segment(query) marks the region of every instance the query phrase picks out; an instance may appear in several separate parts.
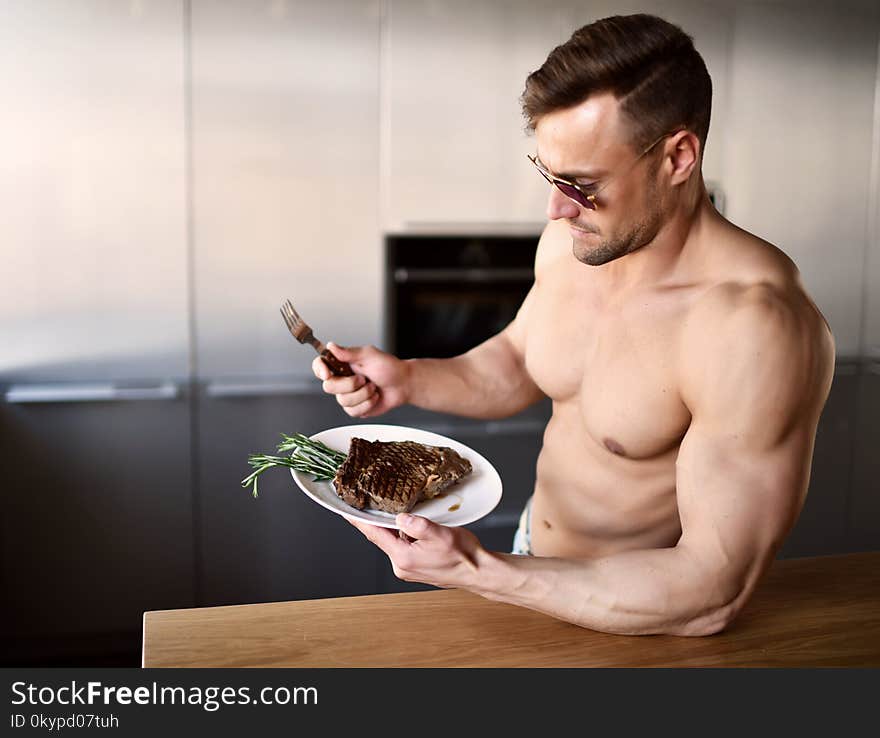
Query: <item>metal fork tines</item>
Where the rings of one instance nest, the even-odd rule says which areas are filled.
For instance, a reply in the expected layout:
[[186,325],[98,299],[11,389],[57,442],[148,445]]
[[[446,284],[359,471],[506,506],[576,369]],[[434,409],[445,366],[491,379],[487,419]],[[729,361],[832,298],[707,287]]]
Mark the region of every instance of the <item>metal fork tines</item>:
[[325,347],[322,343],[314,337],[312,329],[308,326],[295,309],[288,298],[283,304],[280,310],[286,324],[289,330],[296,340],[302,344],[309,343],[319,352],[323,351]]
[[332,374],[339,376],[352,376],[354,373],[350,365],[337,359],[326,347],[323,343],[314,336],[312,330],[305,322],[297,312],[288,298],[281,307],[281,313],[290,332],[297,341],[302,344],[310,344],[322,358],[324,362],[329,368]]

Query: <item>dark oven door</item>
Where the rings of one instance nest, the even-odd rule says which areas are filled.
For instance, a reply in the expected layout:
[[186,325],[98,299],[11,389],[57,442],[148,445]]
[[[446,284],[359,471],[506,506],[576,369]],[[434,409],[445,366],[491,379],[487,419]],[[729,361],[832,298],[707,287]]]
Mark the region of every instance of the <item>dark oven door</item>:
[[445,358],[461,354],[501,331],[512,321],[530,288],[532,274],[531,270],[510,270],[506,275],[484,270],[451,270],[398,270],[395,276],[395,353],[402,358],[428,357]]
[[533,282],[534,257],[539,236],[444,236],[394,235],[386,239],[388,306],[386,331],[390,350],[401,358],[435,357],[444,358],[464,353],[504,329],[514,318]]

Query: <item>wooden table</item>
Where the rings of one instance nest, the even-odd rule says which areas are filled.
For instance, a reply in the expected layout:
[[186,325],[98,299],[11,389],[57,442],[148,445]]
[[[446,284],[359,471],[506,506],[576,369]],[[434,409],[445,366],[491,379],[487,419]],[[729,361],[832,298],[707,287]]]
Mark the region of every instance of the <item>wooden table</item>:
[[777,561],[744,611],[727,631],[709,637],[621,636],[590,631],[523,608],[492,602],[467,592],[453,590],[149,612],[144,615],[143,663],[145,667],[786,667],[880,667],[880,552]]

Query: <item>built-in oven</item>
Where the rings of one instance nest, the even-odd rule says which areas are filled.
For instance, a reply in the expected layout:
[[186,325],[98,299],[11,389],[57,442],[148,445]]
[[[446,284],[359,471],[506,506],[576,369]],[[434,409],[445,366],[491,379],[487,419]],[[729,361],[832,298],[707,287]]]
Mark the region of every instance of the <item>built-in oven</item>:
[[515,316],[533,281],[533,268],[538,236],[459,236],[391,235],[386,238],[388,292],[387,296],[386,335],[390,350],[401,358],[429,357],[444,358],[461,354],[502,330]]

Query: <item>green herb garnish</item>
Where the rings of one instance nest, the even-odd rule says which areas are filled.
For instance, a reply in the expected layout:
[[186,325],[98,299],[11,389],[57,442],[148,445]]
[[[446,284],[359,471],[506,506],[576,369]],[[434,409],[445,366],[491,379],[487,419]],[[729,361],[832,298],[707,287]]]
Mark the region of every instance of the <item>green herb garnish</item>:
[[330,448],[320,441],[313,440],[302,434],[290,436],[282,434],[282,441],[276,449],[280,453],[290,452],[289,456],[277,456],[262,454],[249,455],[248,464],[255,470],[241,482],[241,486],[246,488],[252,484],[254,497],[258,497],[258,477],[268,469],[276,467],[286,467],[314,475],[315,481],[328,481],[334,477],[338,469],[346,458],[347,454]]

